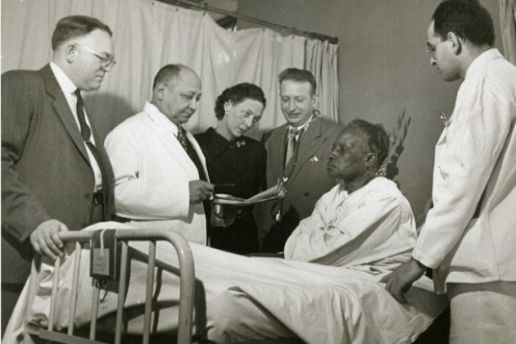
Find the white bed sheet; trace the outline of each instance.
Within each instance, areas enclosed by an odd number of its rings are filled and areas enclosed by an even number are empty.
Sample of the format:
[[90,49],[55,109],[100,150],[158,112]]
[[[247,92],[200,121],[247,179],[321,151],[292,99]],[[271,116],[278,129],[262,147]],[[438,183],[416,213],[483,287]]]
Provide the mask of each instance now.
[[[195,265],[196,278],[203,283],[206,294],[206,304],[208,309],[219,294],[231,288],[240,290],[266,309],[279,321],[307,343],[334,343],[387,344],[410,343],[432,323],[433,319],[446,307],[446,298],[433,294],[433,284],[426,278],[420,279],[407,295],[408,305],[398,304],[384,289],[384,285],[378,282],[387,272],[375,270],[368,266],[342,267],[326,266],[310,263],[271,258],[246,257],[224,252],[196,244],[191,244]],[[53,271],[53,266],[43,264],[39,272],[33,271],[31,277],[33,284],[32,293],[28,284],[18,307],[18,322],[15,314],[3,339],[9,344],[19,331],[23,321],[33,321],[44,325],[48,318]],[[61,271],[56,320],[57,327],[66,328],[68,319],[68,304],[70,297],[73,262],[73,256],[69,255],[64,261]],[[76,324],[80,325],[89,322],[91,285],[89,274],[89,251],[83,250],[81,263],[80,292]],[[144,263],[132,262],[130,270],[130,282],[125,306],[129,307],[143,303],[145,291],[146,267]],[[161,277],[161,286],[157,300],[168,308],[179,300],[178,277],[166,271]],[[161,242],[157,244],[157,258],[175,266],[178,266],[176,254],[169,244]],[[100,316],[116,311],[117,294],[109,291],[99,306]],[[166,316],[159,319],[159,331],[177,329],[177,317]],[[130,245],[146,253],[147,245],[141,242]],[[30,305],[24,313],[23,302]]]

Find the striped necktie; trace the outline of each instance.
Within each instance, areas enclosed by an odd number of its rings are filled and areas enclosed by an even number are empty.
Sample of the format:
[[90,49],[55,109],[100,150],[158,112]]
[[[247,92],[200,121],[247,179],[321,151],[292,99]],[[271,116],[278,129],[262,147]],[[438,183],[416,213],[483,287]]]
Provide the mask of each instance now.
[[187,152],[188,150],[187,138],[186,135],[185,130],[180,124],[177,128],[178,130],[177,134],[177,138],[179,142]]
[[289,164],[291,159],[296,155],[299,143],[299,139],[302,134],[303,134],[304,130],[304,128],[297,129],[295,128],[290,128],[288,132],[288,136],[286,153],[285,158],[285,167]]
[[77,100],[76,109],[77,115],[79,122],[81,135],[87,147],[92,154],[99,168],[101,173],[102,183],[102,192],[107,192],[108,188],[108,175],[100,153],[96,146],[91,142],[91,129],[86,121],[86,116],[85,116],[83,100],[80,91],[80,89],[76,89],[75,93]]

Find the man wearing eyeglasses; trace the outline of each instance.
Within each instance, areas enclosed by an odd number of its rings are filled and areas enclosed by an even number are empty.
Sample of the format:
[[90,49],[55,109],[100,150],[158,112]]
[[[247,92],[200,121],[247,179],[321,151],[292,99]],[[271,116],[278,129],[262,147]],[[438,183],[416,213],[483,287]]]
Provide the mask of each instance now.
[[53,59],[49,64],[37,71],[10,71],[2,74],[2,316],[2,332],[19,293],[28,275],[34,251],[45,259],[54,259],[63,254],[63,244],[58,237],[59,231],[78,230],[93,223],[109,219],[113,210],[112,171],[103,147],[83,102],[82,93],[99,89],[106,74],[114,64],[112,34],[109,27],[95,18],[84,16],[71,16],[60,19],[52,36]]

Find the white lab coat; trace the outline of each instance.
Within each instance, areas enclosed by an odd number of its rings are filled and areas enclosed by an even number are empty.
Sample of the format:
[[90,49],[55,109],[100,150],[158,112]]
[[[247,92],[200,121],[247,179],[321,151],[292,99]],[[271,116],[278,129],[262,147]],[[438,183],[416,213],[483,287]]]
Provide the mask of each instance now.
[[[206,245],[206,219],[202,203],[190,204],[189,197],[189,182],[200,179],[197,168],[176,138],[177,127],[152,104],[146,103],[143,111],[129,118],[116,127],[106,138],[105,146],[112,165],[115,177],[115,203],[117,215],[130,219],[134,226],[146,228],[169,228],[184,235],[187,240]],[[202,163],[205,175],[208,176],[204,154],[194,138],[187,130],[186,134],[196,151]]]
[[436,268],[436,288],[441,291],[446,283],[482,283],[498,281],[516,281],[516,133],[514,129],[516,121],[516,67],[505,60],[495,48],[482,53],[469,67],[459,91],[453,113],[436,145],[433,181],[433,198],[434,208],[430,210],[413,253],[414,258],[429,267]]

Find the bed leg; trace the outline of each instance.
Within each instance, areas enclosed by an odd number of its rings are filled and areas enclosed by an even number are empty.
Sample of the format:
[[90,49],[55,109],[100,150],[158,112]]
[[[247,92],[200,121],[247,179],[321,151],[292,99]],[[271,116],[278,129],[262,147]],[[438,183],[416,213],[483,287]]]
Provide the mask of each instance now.
[[152,301],[154,278],[155,255],[156,249],[156,241],[150,241],[149,244],[148,265],[147,276],[146,292],[145,305],[144,322],[143,335],[143,344],[149,344],[150,330],[151,321],[152,315]]

